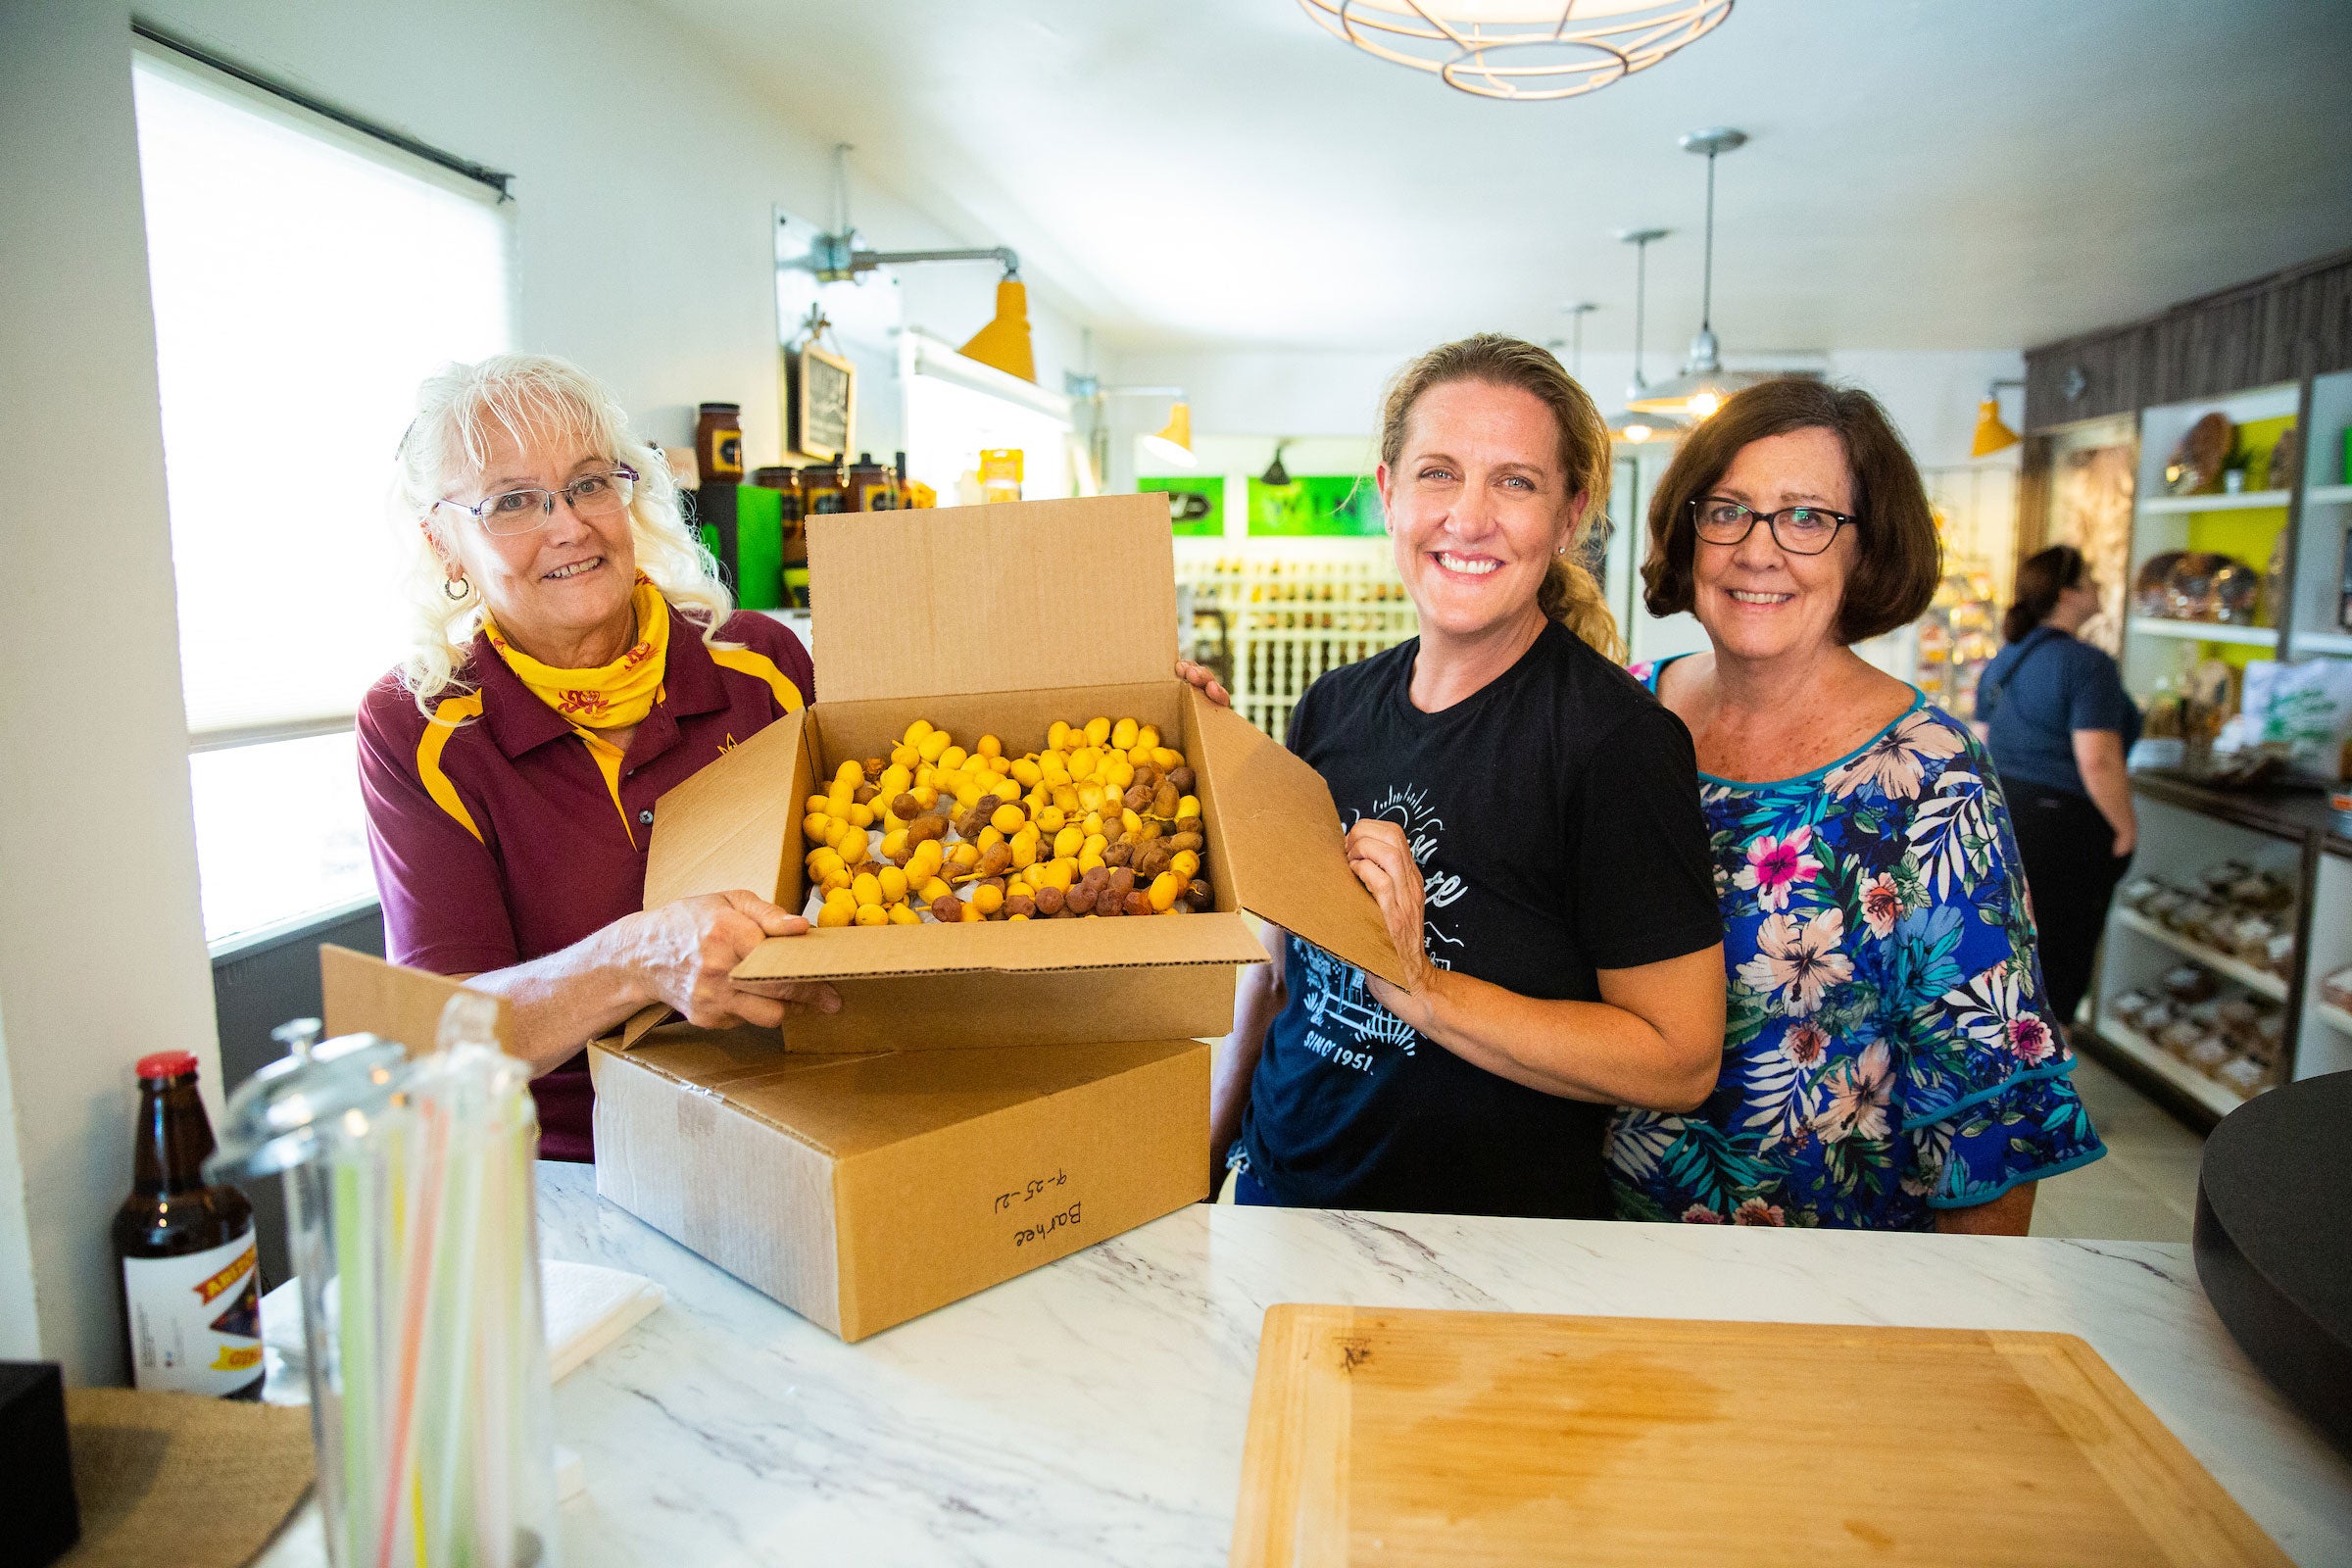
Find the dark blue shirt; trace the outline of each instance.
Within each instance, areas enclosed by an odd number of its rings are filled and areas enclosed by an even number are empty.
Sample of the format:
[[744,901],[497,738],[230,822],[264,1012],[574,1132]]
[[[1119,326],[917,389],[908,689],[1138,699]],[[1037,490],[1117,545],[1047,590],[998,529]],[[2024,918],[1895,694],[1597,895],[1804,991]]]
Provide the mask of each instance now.
[[1978,687],[1977,716],[1988,724],[1987,745],[2000,778],[2007,783],[2023,782],[2088,797],[2073,750],[2073,733],[2087,729],[2119,732],[2127,750],[2140,737],[2141,716],[2125,689],[2114,658],[2055,627],[2041,626],[2002,650],[1984,670]]
[[[1382,817],[1403,828],[1425,881],[1426,947],[1435,963],[1535,999],[1599,1001],[1598,971],[1642,966],[1711,947],[1722,939],[1690,735],[1638,682],[1554,623],[1511,669],[1469,698],[1436,713],[1413,708],[1408,690],[1419,640],[1319,677],[1295,711],[1288,744],[1328,782],[1343,824]],[[1610,1107],[1539,1092],[1483,1069],[1420,1035],[1381,1004],[1358,970],[1293,935],[1286,956],[1287,1004],[1266,1031],[1235,1161],[1285,1206],[1597,1218],[1610,1213],[1601,1148]]]

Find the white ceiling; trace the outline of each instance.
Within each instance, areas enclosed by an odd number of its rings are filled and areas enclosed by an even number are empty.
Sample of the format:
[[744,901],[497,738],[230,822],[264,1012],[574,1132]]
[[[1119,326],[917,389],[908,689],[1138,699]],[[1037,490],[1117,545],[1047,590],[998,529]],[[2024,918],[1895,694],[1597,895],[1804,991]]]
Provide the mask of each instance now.
[[2019,348],[2117,321],[2352,244],[2352,4],[2344,0],[1740,0],[1723,27],[1653,70],[1581,100],[1522,105],[1477,100],[1346,47],[1288,0],[653,0],[706,33],[811,135],[857,144],[855,184],[884,185],[977,241],[1015,245],[1032,281],[1117,346],[1231,345],[1379,349],[1489,326],[1558,337],[1567,300],[1596,300],[1588,348],[1631,346],[1632,253],[1610,235],[1635,224],[1675,230],[1651,251],[1649,348],[1673,354],[1696,324],[1704,164],[1676,146],[1678,132],[1720,122],[1754,138],[1720,163],[1715,320],[1728,350]]

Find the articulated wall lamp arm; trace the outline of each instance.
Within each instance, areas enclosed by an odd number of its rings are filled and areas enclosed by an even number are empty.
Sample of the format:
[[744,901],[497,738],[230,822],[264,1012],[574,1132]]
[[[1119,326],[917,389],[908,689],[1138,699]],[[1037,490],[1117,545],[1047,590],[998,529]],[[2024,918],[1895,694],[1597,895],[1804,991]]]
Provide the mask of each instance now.
[[995,261],[1003,268],[1005,278],[1018,279],[1019,264],[1016,252],[1008,247],[921,250],[880,252],[858,248],[854,230],[819,235],[812,243],[808,263],[820,282],[850,281],[879,266],[938,262]]

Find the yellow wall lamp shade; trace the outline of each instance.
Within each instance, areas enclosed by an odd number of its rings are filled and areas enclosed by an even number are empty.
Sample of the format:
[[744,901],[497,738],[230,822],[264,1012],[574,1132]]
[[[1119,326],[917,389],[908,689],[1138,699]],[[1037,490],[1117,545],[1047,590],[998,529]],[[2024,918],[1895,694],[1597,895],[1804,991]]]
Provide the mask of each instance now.
[[2003,421],[1999,414],[1998,395],[2003,387],[2023,387],[2023,381],[2001,380],[1992,383],[1979,406],[1979,414],[1972,440],[1971,457],[1982,458],[2018,444],[2021,436]]
[[1971,457],[1984,457],[2017,444],[2021,437],[2001,419],[1996,400],[1988,398],[1981,402],[1971,449]]
[[1179,401],[1171,405],[1168,422],[1159,432],[1140,438],[1140,444],[1147,453],[1162,462],[1190,468],[1198,466],[1198,460],[1191,447],[1189,403]]
[[964,356],[1026,381],[1035,382],[1035,366],[1030,328],[1026,314],[1025,285],[1015,277],[1001,279],[997,292],[997,315],[959,350]]

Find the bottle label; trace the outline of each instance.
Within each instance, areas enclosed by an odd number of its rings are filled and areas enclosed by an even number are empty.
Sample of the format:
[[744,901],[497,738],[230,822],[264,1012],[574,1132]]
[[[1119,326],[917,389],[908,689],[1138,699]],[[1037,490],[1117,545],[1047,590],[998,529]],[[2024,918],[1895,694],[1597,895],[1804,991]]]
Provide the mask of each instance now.
[[228,1395],[252,1383],[263,1372],[257,1241],[249,1228],[244,1236],[200,1252],[169,1258],[122,1258],[134,1388],[142,1392],[180,1392],[217,1396]]

